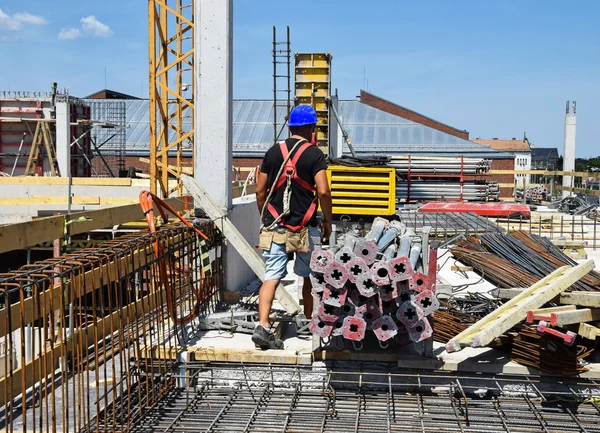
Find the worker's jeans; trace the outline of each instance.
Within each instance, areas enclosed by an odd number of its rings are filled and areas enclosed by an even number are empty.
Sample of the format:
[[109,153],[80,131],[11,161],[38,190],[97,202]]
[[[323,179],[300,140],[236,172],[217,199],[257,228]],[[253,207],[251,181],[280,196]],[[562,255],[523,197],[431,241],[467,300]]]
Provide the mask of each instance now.
[[[287,275],[288,255],[286,251],[286,245],[272,242],[270,250],[262,252],[265,259],[265,280],[279,280]],[[301,277],[307,277],[311,274],[310,265],[311,254],[314,249],[313,237],[320,238],[320,232],[318,227],[309,226],[309,251],[304,253],[295,253],[294,273]]]

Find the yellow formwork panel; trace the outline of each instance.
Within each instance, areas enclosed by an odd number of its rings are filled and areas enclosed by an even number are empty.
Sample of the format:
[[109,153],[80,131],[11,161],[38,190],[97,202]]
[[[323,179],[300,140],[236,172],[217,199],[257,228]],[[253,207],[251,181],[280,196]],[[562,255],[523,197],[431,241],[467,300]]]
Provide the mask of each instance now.
[[395,187],[396,174],[395,169],[384,167],[356,167],[330,166],[327,170],[327,175],[332,195],[333,213],[337,215],[345,214],[360,215],[394,215],[396,202]]
[[295,99],[297,104],[307,104],[312,106],[317,112],[318,123],[316,133],[319,147],[327,154],[329,141],[329,108],[326,99],[331,93],[331,55],[328,53],[295,53]]
[[329,88],[328,84],[315,84],[314,88],[310,85],[305,85],[308,83],[298,83],[295,90],[295,94],[297,98],[320,98],[325,99],[329,94]]
[[297,67],[329,67],[331,54],[327,53],[295,53],[295,63]]

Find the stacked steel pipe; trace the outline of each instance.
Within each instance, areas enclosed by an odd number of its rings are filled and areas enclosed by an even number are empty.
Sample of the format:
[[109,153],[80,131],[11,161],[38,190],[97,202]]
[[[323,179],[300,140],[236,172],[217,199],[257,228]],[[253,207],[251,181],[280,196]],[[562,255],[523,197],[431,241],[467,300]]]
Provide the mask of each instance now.
[[456,200],[461,199],[465,201],[487,201],[499,199],[499,187],[497,182],[464,181],[461,188],[460,182],[453,180],[414,180],[409,182],[408,180],[401,180],[396,182],[396,196],[400,199],[408,197],[410,192],[410,198],[418,201],[435,200],[443,198],[449,200]]
[[335,337],[352,341],[355,348],[360,350],[364,339],[372,332],[382,348],[388,347],[390,340],[406,341],[406,337],[415,342],[420,342],[432,336],[430,317],[439,306],[435,293],[436,251],[423,246],[423,238],[417,236],[401,222],[376,218],[370,230],[365,237],[360,237],[360,231],[356,226],[340,238],[340,243],[331,249],[315,249],[311,258],[311,270],[312,292],[315,307],[309,328],[312,333],[324,340]]
[[549,191],[543,184],[538,186],[530,187],[522,188],[524,187],[517,187],[515,197],[517,199],[521,199],[525,198],[526,201],[531,202],[537,202],[544,201],[548,200],[548,195]]
[[416,157],[392,157],[389,166],[395,168],[399,179],[396,184],[396,195],[398,200],[423,201],[444,199],[449,200],[476,201],[499,200],[499,187],[497,183],[478,180],[470,180],[463,177],[476,175],[488,172],[491,167],[491,160],[472,158]]
[[446,157],[418,157],[413,156],[409,157],[392,157],[391,161],[389,165],[395,167],[399,174],[408,174],[409,168],[411,173],[436,174],[460,174],[460,173],[473,175],[488,172],[491,168],[491,160],[476,158],[462,158],[458,157],[454,158]]

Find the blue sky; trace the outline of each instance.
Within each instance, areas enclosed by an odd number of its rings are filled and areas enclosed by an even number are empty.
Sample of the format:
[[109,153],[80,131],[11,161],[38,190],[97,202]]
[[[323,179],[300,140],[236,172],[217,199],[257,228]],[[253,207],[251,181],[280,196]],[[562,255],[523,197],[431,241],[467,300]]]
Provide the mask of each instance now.
[[[304,0],[300,2],[268,0],[234,0],[234,97],[270,99],[272,92],[271,36],[273,24],[282,31],[290,24],[293,51],[330,51],[333,55],[333,85],[344,99],[355,98],[366,79],[371,92],[458,128],[468,130],[473,138],[522,138],[524,130],[534,145],[563,148],[565,100],[577,100],[577,157],[600,156],[600,6],[598,1],[498,1]],[[147,96],[147,2],[142,0],[0,0],[0,90],[47,90],[52,80],[70,89],[71,94],[83,96],[103,88],[105,77],[109,88],[138,96]]]

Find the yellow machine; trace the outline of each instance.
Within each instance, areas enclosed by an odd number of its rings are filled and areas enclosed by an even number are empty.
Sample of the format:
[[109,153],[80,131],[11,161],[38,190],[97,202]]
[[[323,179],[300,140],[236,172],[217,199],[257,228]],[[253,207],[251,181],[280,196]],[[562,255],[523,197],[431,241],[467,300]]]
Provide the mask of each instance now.
[[380,167],[359,167],[331,166],[326,170],[331,190],[334,215],[353,215],[386,216],[392,215],[396,213],[395,186],[396,173],[394,168]]

